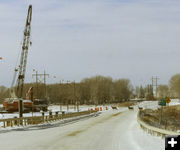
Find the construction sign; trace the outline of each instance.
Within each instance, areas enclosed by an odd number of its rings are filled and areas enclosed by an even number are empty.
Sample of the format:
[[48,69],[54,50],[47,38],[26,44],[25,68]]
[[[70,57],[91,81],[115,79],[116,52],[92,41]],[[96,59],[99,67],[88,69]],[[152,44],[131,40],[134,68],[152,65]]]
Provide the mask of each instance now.
[[170,97],[169,99],[168,97],[166,100],[166,103],[170,103],[171,101]]

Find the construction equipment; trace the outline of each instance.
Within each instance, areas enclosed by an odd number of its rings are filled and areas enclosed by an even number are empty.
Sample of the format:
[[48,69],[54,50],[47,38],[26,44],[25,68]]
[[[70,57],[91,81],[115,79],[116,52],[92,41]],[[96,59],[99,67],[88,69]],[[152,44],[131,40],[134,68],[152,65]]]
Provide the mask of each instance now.
[[[11,87],[11,98],[5,100],[5,101],[3,104],[5,108],[5,110],[9,111],[10,110],[17,111],[18,108],[20,117],[22,117],[23,105],[23,100],[22,98],[23,94],[23,90],[25,75],[27,60],[29,46],[32,44],[30,40],[31,31],[31,27],[32,11],[32,5],[29,5],[28,13],[27,17],[26,22],[24,33],[22,48],[20,62],[18,69],[15,69],[15,73],[13,79],[13,81]],[[24,107],[32,105],[32,102],[30,101],[26,102],[24,102]],[[17,83],[16,90],[14,88],[13,89],[16,78],[16,74],[18,73]]]
[[26,67],[27,61],[28,49],[30,44],[31,44],[30,40],[31,26],[32,10],[32,5],[30,5],[28,10],[27,21],[26,19],[26,24],[24,32],[24,36],[23,41],[22,50],[20,62],[19,69],[19,73],[17,81],[17,96],[18,98],[22,98],[23,89],[25,76]]
[[48,104],[47,100],[39,99],[34,99],[33,95],[34,95],[33,91],[33,87],[32,88],[31,86],[26,94],[26,98],[27,100],[31,100],[32,104],[32,106],[30,106],[30,107],[33,113],[34,112],[41,111],[42,110],[43,111],[47,111],[48,105]]

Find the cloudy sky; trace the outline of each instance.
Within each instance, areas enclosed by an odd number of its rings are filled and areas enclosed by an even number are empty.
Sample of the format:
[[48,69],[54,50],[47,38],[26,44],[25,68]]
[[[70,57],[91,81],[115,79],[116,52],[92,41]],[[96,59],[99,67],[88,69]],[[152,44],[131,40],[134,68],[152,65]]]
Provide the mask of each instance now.
[[23,37],[23,32],[29,3],[33,5],[32,34],[31,39],[33,44],[29,51],[26,78],[26,82],[31,82],[35,80],[32,77],[33,69],[38,70],[41,74],[44,70],[51,75],[48,79],[49,84],[50,83],[62,80],[79,81],[84,78],[99,75],[110,76],[115,79],[122,78],[129,78],[133,85],[148,84],[152,76],[159,76],[159,84],[167,84],[172,75],[180,72],[180,0],[0,0],[0,56],[4,58],[0,63],[0,85],[10,86],[13,76],[13,71],[15,67],[19,62],[18,56],[21,50],[21,46]]

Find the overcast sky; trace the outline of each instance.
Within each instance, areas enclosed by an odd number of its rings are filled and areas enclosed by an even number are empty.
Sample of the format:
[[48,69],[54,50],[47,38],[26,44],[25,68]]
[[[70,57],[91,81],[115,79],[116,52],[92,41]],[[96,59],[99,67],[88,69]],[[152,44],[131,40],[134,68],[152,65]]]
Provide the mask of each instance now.
[[16,62],[19,63],[18,54],[20,53],[23,36],[23,32],[29,3],[33,5],[32,32],[32,46],[29,51],[26,76],[26,82],[33,82],[32,74],[34,68],[41,73],[45,70],[50,74],[48,81],[50,83],[58,82],[61,80],[79,81],[84,78],[99,75],[110,76],[115,79],[122,78],[129,78],[133,85],[147,84],[151,82],[151,76],[157,76],[160,78],[159,83],[166,85],[173,74],[180,73],[180,0],[0,0],[0,56],[4,58],[0,63],[0,85],[10,86],[13,76],[13,72]]

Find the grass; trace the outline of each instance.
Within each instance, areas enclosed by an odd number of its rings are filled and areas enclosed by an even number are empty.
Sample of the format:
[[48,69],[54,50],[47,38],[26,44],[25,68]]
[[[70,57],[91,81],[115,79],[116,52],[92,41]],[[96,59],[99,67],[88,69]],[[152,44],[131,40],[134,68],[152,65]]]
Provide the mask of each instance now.
[[120,103],[119,102],[118,107],[127,107],[132,106],[136,104],[136,102],[128,101],[124,102]]
[[180,105],[178,106],[168,106],[160,108],[157,110],[142,110],[140,115],[142,120],[151,125],[161,128],[174,131],[180,130]]

